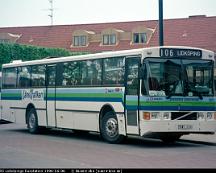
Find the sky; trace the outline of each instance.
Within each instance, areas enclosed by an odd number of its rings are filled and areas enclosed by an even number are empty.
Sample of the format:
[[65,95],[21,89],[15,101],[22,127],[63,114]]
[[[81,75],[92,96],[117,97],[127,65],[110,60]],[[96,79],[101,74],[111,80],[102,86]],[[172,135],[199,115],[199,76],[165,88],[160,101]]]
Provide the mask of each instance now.
[[[53,16],[53,25],[60,25],[97,23],[118,22],[131,21],[158,20],[158,0],[53,0],[54,15]],[[51,21],[49,16],[50,12],[49,10],[50,6],[49,0],[0,0],[0,27],[28,26],[43,26],[50,25]],[[216,0],[163,0],[164,14],[164,19],[181,18],[186,18],[193,15],[199,15],[216,16]]]

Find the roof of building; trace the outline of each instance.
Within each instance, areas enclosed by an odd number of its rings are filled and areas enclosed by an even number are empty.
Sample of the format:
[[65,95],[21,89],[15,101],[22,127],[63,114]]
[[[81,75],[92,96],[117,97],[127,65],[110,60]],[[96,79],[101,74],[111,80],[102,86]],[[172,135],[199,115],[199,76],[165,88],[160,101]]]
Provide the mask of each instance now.
[[[97,52],[115,50],[122,50],[134,48],[148,47],[153,46],[158,46],[159,42],[159,37],[158,20],[150,20],[148,21],[138,21],[124,22],[106,23],[88,24],[66,25],[40,26],[14,27],[8,27],[0,28],[0,33],[8,33],[15,34],[20,36],[20,38],[16,40],[17,43],[35,45],[39,46],[52,47],[65,48],[69,50],[78,52],[80,51],[93,52]],[[204,15],[197,16],[190,16],[189,18],[173,19],[164,19],[164,45],[187,46],[197,47],[211,50],[216,52],[216,16],[208,17]],[[79,30],[84,30],[96,34],[100,34],[102,30],[109,28],[114,28],[120,31],[131,32],[137,26],[143,26],[150,29],[154,30],[151,38],[147,44],[131,44],[131,40],[121,40],[117,45],[113,46],[104,46],[99,43],[102,41],[95,42],[91,42],[88,46],[82,47],[72,47],[72,35],[74,31]]]

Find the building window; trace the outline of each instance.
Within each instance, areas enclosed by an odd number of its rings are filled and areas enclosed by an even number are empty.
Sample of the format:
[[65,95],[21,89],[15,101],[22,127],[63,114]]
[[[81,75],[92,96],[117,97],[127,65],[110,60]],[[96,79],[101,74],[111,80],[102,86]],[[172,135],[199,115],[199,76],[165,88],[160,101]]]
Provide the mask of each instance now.
[[87,39],[85,35],[81,35],[83,36],[74,36],[74,40],[73,45],[76,46],[86,46],[87,44]]
[[133,43],[147,43],[147,34],[145,33],[133,33]]
[[115,45],[116,43],[116,34],[107,34],[103,35],[103,45]]

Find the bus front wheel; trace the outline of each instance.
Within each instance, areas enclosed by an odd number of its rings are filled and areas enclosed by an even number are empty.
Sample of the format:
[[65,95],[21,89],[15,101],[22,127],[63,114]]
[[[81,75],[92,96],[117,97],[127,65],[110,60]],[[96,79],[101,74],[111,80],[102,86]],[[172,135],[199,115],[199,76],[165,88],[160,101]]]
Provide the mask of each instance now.
[[39,132],[38,120],[37,115],[37,114],[34,108],[33,108],[28,111],[28,115],[27,118],[28,116],[27,126],[30,133],[35,134]]
[[117,117],[116,117],[115,113],[111,111],[112,112],[107,112],[102,119],[101,132],[101,134],[104,140],[110,143],[119,143],[123,141],[124,137],[124,136],[119,134],[118,125]]

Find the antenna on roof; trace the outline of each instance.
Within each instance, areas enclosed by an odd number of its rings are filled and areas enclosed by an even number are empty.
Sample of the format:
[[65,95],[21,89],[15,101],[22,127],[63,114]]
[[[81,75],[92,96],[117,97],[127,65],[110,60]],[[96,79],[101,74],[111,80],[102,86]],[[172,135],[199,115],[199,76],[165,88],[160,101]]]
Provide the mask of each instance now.
[[53,0],[49,0],[50,5],[50,9],[47,10],[50,10],[50,14],[48,16],[50,17],[51,21],[51,27],[53,24],[53,14],[54,10],[53,5]]

